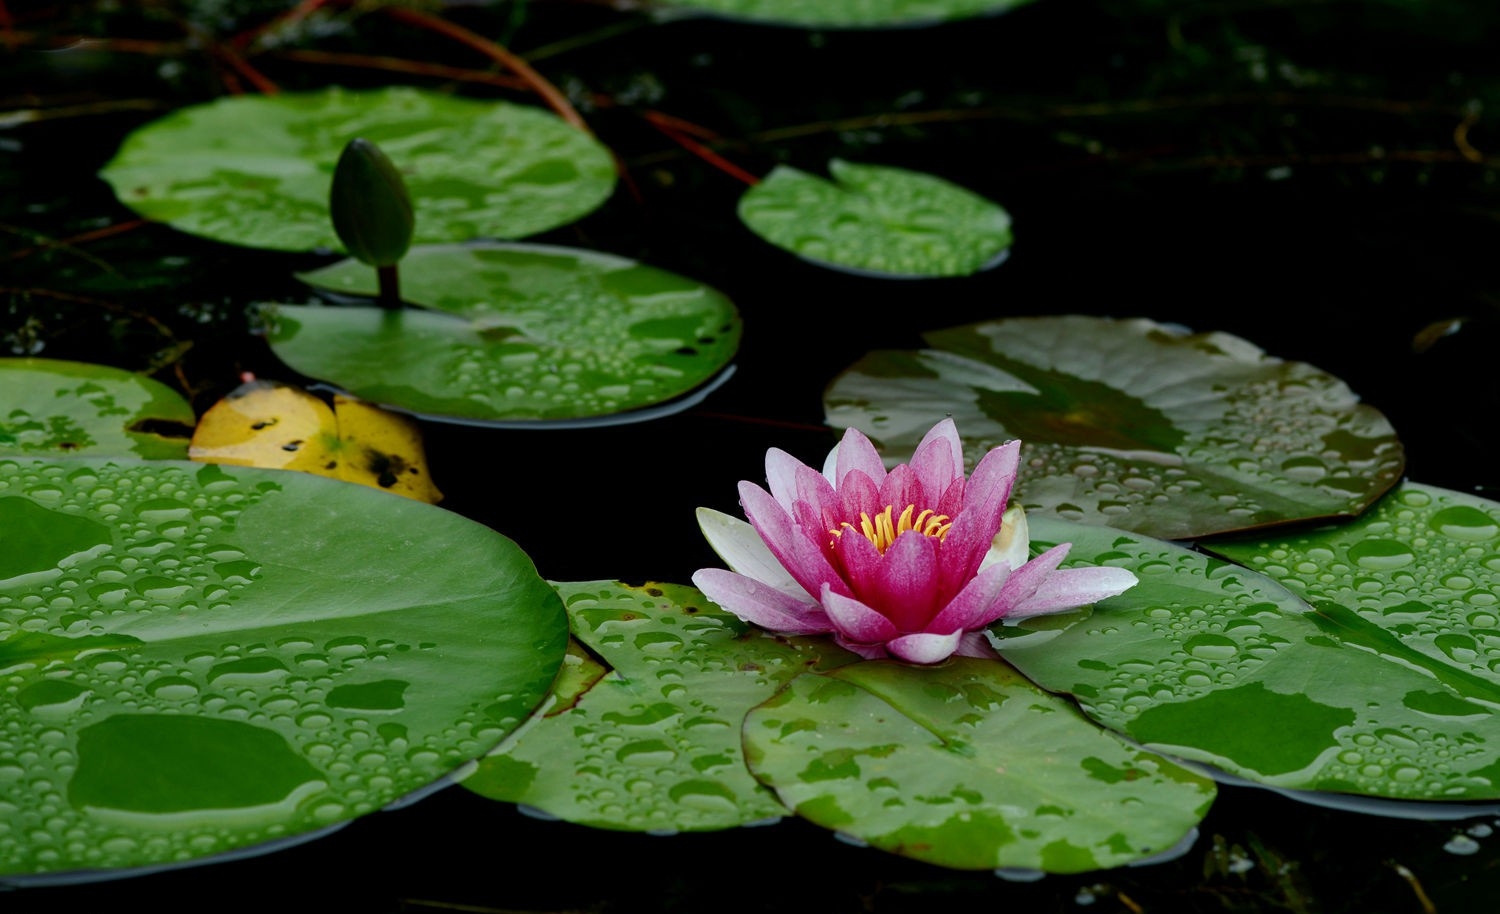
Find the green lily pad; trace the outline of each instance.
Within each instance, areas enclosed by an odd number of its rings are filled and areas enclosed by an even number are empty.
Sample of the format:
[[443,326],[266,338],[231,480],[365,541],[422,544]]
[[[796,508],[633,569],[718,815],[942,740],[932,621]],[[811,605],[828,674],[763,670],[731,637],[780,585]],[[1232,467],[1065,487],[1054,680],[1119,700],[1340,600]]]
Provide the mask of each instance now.
[[546,694],[568,640],[562,602],[513,541],[448,511],[370,488],[300,473],[171,461],[40,460],[0,460],[0,667],[6,698],[0,735],[0,881],[175,864],[313,834],[413,795],[488,751],[527,717]]
[[0,413],[0,456],[114,456],[156,459],[185,458],[196,417],[190,404],[174,390],[148,377],[107,366],[39,358],[0,358],[0,389],[6,391]]
[[[1271,787],[1411,801],[1492,801],[1500,796],[1500,681],[1489,666],[1496,654],[1489,635],[1500,637],[1494,593],[1500,505],[1405,483],[1360,519],[1346,526],[1213,548],[1249,565],[1249,569],[1157,540],[1042,518],[1030,522],[1034,547],[1060,541],[1073,542],[1069,560],[1127,566],[1141,579],[1139,585],[1084,612],[992,628],[992,641],[1003,656],[1044,689],[1072,694],[1089,717],[1148,746]],[[1282,578],[1281,584],[1250,567]]]
[[608,829],[664,833],[725,829],[780,818],[788,811],[745,768],[739,729],[746,713],[798,673],[855,659],[825,639],[781,639],[755,629],[717,608],[692,587],[662,584],[641,587],[600,581],[554,584],[565,601],[575,636],[601,657],[612,670],[581,694],[570,694],[565,712],[540,714],[481,763],[461,785],[492,799],[518,803],[568,821]]
[[1214,782],[1096,727],[1064,700],[1042,692],[1001,661],[954,658],[936,667],[918,667],[888,661],[862,662],[823,673],[801,675],[745,719],[746,756],[752,770],[801,816],[890,852],[952,868],[978,870],[1009,868],[1074,873],[1119,866],[1171,851],[1189,837],[1215,797]]
[[360,137],[378,145],[401,171],[415,207],[415,243],[427,244],[487,238],[517,239],[572,222],[600,206],[612,193],[617,174],[607,148],[546,110],[502,101],[470,99],[404,87],[354,91],[335,87],[311,92],[230,96],[175,111],[130,133],[100,174],[124,204],[146,218],[165,222],[184,232],[232,244],[289,251],[343,250],[328,214],[333,167],[349,140]]
[[1022,5],[1032,0],[820,0],[815,4],[802,0],[671,0],[660,5],[669,14],[678,10],[764,23],[811,28],[855,28],[920,26],[1002,12]]
[[[721,373],[738,348],[742,324],[735,306],[717,291],[689,279],[608,254],[550,246],[493,243],[413,249],[401,263],[403,298],[435,310],[267,305],[272,351],[297,371],[341,387],[367,400],[421,415],[486,423],[526,423],[628,414],[690,394]],[[374,270],[351,259],[300,277],[317,287],[348,294],[374,295],[377,284]]]
[[991,201],[943,179],[904,169],[855,164],[836,159],[829,161],[831,182],[787,166],[779,166],[742,196],[737,213],[747,227],[770,243],[819,264],[870,275],[908,278],[970,275],[1002,261],[1012,242],[1009,213]]
[[1166,539],[1186,539],[1311,519],[1356,516],[1398,482],[1405,466],[1404,450],[1389,421],[1336,378],[1306,363],[1283,361],[1230,334],[1184,332],[1146,319],[1110,319],[1076,316],[1009,318],[924,333],[930,349],[872,351],[836,377],[823,396],[827,421],[836,428],[858,427],[891,454],[908,454],[937,418],[954,416],[970,459],[1011,438],[1023,441],[1022,467],[1015,496],[1032,513],[1115,527]]

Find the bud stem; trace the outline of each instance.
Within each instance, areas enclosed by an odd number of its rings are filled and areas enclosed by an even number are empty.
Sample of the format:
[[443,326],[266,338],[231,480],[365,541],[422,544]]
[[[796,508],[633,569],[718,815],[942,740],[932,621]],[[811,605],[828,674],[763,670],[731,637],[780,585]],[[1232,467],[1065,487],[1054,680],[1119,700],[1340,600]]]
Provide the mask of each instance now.
[[391,309],[400,309],[402,305],[399,288],[399,281],[397,264],[377,267],[377,274],[379,286],[378,301],[381,307]]

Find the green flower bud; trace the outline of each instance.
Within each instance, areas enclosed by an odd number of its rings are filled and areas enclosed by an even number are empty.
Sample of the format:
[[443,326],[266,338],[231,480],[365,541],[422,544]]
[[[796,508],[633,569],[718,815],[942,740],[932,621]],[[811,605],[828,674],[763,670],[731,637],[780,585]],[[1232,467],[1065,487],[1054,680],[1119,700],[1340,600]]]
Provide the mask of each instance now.
[[408,250],[413,235],[414,219],[411,202],[402,176],[382,151],[373,143],[362,138],[354,138],[345,146],[335,167],[330,194],[330,210],[333,224],[339,238],[350,254],[361,261],[376,267],[388,267],[397,263]]

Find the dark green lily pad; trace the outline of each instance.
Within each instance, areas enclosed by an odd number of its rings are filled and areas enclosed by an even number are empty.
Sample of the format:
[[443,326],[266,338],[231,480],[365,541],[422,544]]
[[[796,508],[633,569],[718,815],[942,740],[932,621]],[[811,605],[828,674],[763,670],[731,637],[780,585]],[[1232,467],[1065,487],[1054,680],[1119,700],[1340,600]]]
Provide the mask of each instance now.
[[[484,422],[527,422],[607,416],[638,410],[688,394],[722,372],[738,348],[742,322],[733,304],[717,291],[689,279],[611,255],[561,247],[494,243],[413,249],[401,264],[403,297],[434,310],[274,305],[265,308],[273,351],[297,371],[341,387],[367,400],[429,417]],[[318,288],[369,296],[377,290],[374,270],[351,260],[301,276]]]
[[170,865],[314,834],[420,791],[483,754],[526,718],[546,694],[568,641],[562,603],[513,541],[450,512],[370,488],[306,474],[171,461],[41,460],[0,458],[0,666],[8,696],[0,739],[0,882]]
[[0,358],[0,388],[5,392],[0,407],[0,456],[108,456],[185,459],[195,417],[192,407],[179,393],[151,378],[108,366],[40,358]]
[[953,868],[977,870],[1008,868],[1074,873],[1119,866],[1169,852],[1190,836],[1215,797],[1214,783],[1161,756],[1129,744],[1089,722],[1066,701],[1039,690],[1003,662],[956,657],[934,668],[883,661],[858,663],[823,673],[802,675],[746,718],[746,756],[752,770],[801,816],[890,852]]
[[856,28],[920,26],[1002,12],[1022,5],[1032,0],[819,0],[815,4],[802,0],[671,0],[661,5],[668,16],[677,10],[773,24],[811,28]]
[[823,265],[871,275],[907,278],[969,275],[1001,262],[1012,242],[1009,213],[991,201],[941,178],[904,169],[855,164],[835,159],[828,163],[832,182],[787,166],[779,166],[740,198],[738,216],[752,231],[772,244]]
[[565,601],[575,636],[612,666],[610,672],[583,691],[559,696],[567,707],[561,713],[541,712],[460,783],[490,799],[519,803],[567,821],[616,830],[667,832],[719,830],[780,818],[788,811],[745,768],[739,732],[745,713],[803,670],[832,666],[855,658],[824,639],[779,639],[751,627],[706,601],[695,588],[655,583],[642,587],[598,581],[555,584]]
[[405,87],[354,91],[334,88],[317,91],[231,96],[177,110],[134,131],[100,173],[123,203],[144,217],[167,223],[182,231],[232,244],[291,251],[343,250],[329,216],[329,193],[335,164],[348,141],[358,136],[378,145],[403,174],[415,208],[415,243],[426,244],[485,238],[518,239],[574,221],[601,205],[612,192],[617,174],[607,148],[546,110],[502,101],[469,99]]
[[1500,681],[1489,666],[1495,656],[1497,547],[1500,543],[1500,505],[1406,483],[1351,525],[1302,534],[1251,540],[1215,549],[1281,580],[1155,539],[1037,517],[1030,523],[1034,546],[1072,541],[1070,560],[1121,565],[1135,571],[1141,583],[1085,612],[992,628],[993,644],[1041,688],[1074,695],[1087,715],[1145,745],[1267,786],[1412,801],[1493,801],[1500,796]]
[[1015,496],[1029,511],[1171,539],[1185,539],[1311,519],[1356,516],[1399,481],[1405,465],[1404,449],[1386,417],[1360,400],[1342,381],[1310,365],[1277,359],[1238,337],[1223,333],[1187,333],[1147,320],[1065,316],[1003,319],[924,333],[931,349],[871,352],[835,378],[824,395],[827,422],[836,428],[859,427],[890,455],[907,455],[938,418],[954,416],[971,460],[1007,439],[1023,440],[1023,460]]

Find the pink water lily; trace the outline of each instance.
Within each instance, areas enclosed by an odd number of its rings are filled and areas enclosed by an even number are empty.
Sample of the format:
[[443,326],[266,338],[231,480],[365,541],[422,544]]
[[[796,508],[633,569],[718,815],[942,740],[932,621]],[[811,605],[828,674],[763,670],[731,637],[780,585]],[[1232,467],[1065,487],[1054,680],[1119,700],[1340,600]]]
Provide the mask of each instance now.
[[831,633],[840,645],[869,659],[888,656],[928,665],[953,655],[994,656],[981,631],[998,620],[1066,611],[1121,593],[1138,581],[1129,570],[1112,567],[1059,568],[1071,545],[1062,543],[1029,560],[1029,535],[1021,507],[1006,508],[1019,467],[1019,440],[990,449],[966,478],[961,443],[953,420],[944,418],[923,437],[909,462],[887,471],[872,442],[857,429],[848,429],[819,472],[775,447],[766,453],[767,489],[743,480],[739,485],[740,503],[750,523],[703,507],[697,514],[706,539],[731,569],[700,569],[692,581],[706,596],[741,619],[779,633],[802,635]]

